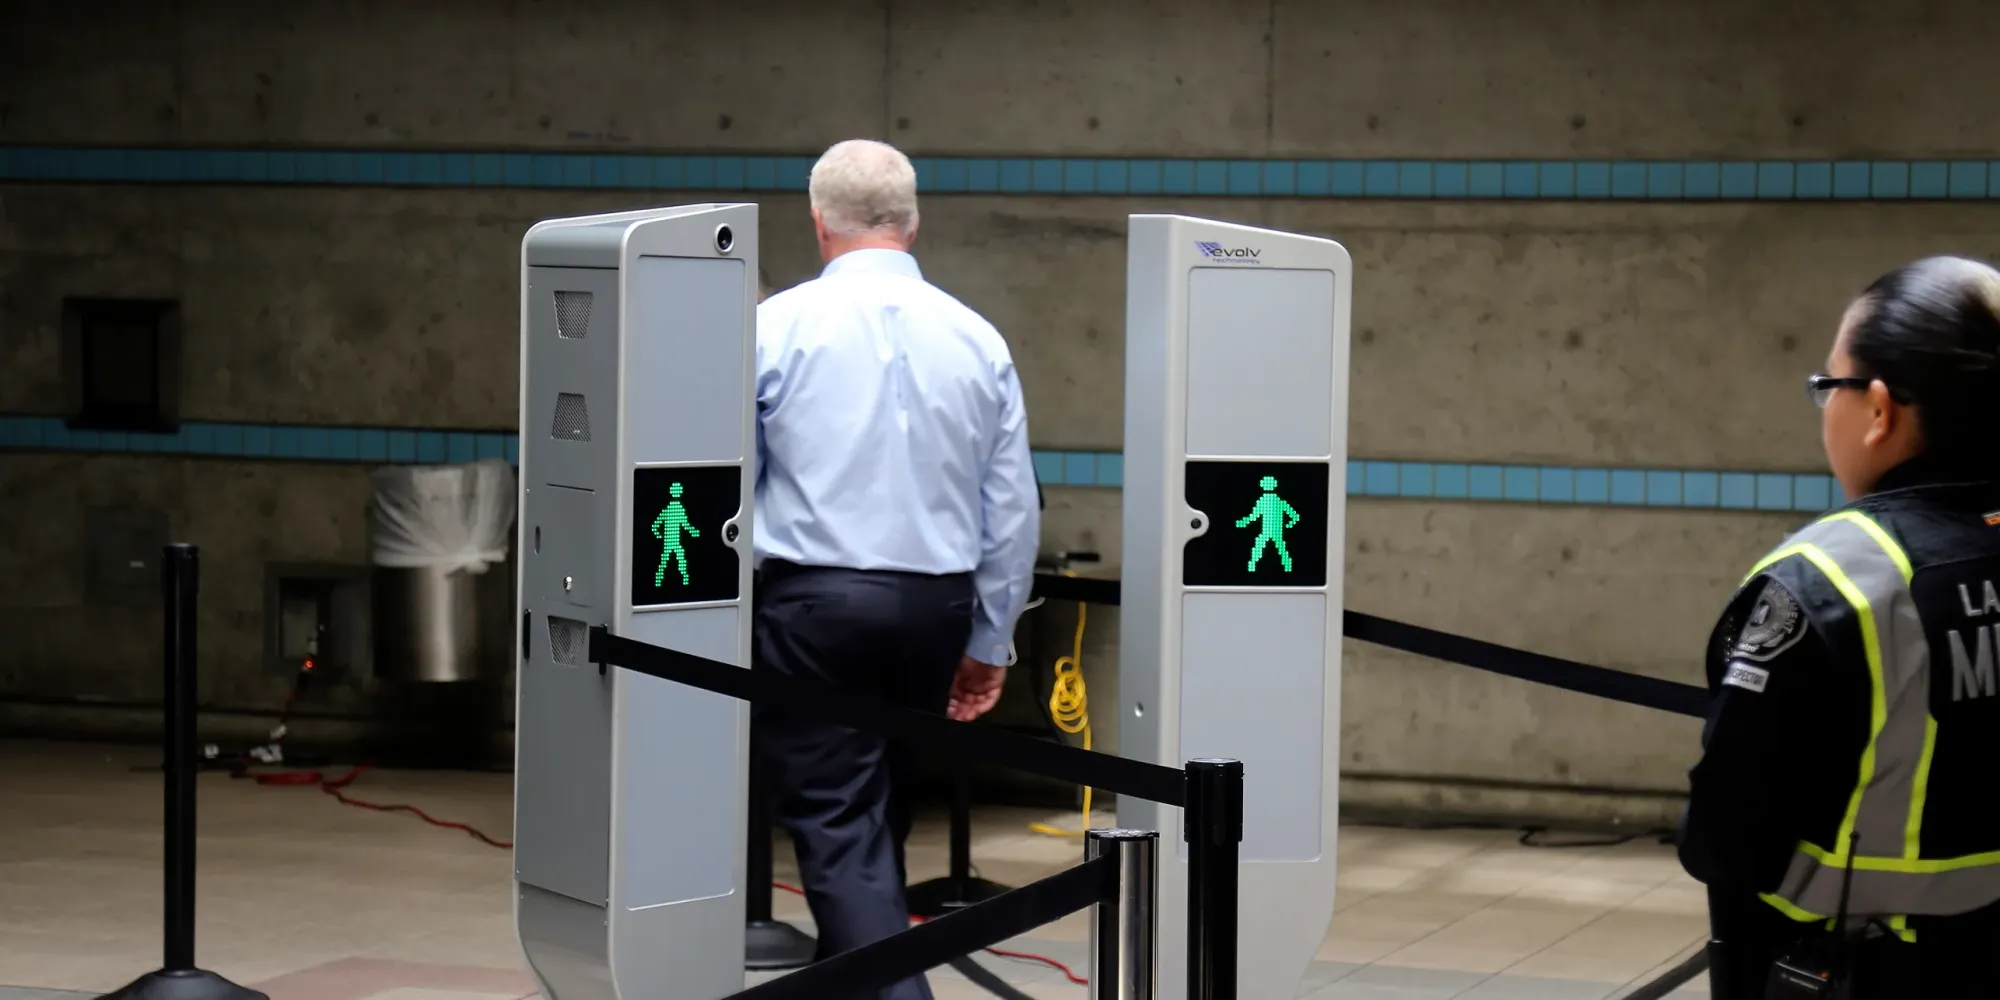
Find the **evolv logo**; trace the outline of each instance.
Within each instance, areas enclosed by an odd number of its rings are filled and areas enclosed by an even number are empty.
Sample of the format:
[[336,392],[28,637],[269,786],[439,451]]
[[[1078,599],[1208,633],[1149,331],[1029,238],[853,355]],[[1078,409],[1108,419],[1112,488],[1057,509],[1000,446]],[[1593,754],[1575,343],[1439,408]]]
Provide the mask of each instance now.
[[1259,259],[1260,250],[1248,247],[1226,247],[1221,243],[1196,240],[1195,245],[1198,251],[1212,263],[1256,265],[1262,263]]

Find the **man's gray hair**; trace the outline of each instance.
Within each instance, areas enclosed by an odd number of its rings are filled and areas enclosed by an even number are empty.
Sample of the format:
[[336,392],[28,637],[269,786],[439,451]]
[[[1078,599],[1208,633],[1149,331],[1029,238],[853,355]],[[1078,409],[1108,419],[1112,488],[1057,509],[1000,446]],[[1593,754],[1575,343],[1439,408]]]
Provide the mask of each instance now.
[[908,238],[916,228],[918,217],[915,170],[906,156],[893,147],[877,141],[856,139],[841,142],[828,149],[812,168],[809,181],[810,202],[828,229],[843,235],[853,236],[886,229],[893,230],[899,237]]

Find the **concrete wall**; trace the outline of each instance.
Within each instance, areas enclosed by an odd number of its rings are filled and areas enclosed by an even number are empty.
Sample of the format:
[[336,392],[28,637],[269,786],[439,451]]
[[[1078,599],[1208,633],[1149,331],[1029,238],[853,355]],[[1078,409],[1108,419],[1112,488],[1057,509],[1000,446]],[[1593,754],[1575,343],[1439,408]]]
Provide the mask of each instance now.
[[[1117,2],[492,2],[270,4],[186,1],[12,5],[0,17],[0,144],[809,153],[848,135],[880,135],[916,153],[1111,156],[1728,159],[1961,157],[1993,153],[1980,96],[2000,82],[1991,15],[1972,0],[1907,4],[1424,0],[1395,4]],[[1881,270],[1928,251],[2000,252],[2000,210],[1984,204],[1393,201],[947,195],[927,199],[920,256],[931,277],[987,314],[1010,336],[1024,376],[1037,446],[1116,450],[1121,434],[1123,216],[1163,209],[1338,236],[1357,260],[1351,438],[1355,455],[1395,459],[1805,471],[1820,467],[1813,419],[1795,386],[1818,366],[1845,296]],[[170,295],[185,304],[184,413],[188,419],[500,429],[515,421],[517,238],[532,220],[671,200],[642,192],[157,185],[0,185],[0,413],[59,413],[58,319],[62,295]],[[84,603],[80,508],[113,501],[156,504],[209,553],[205,696],[220,705],[274,708],[283,686],[259,668],[262,562],[364,560],[366,469],[351,466],[11,453],[0,455],[0,584],[0,697],[55,702],[148,696],[156,617]],[[1739,571],[1803,516],[1361,499],[1349,504],[1348,603],[1361,610],[1629,670],[1694,681],[1706,627]],[[1696,725],[1352,644],[1346,650],[1348,798],[1356,804],[1659,820],[1695,749]],[[1044,548],[1119,552],[1116,492],[1052,488]],[[801,195],[762,195],[767,267],[783,285],[816,270]],[[325,707],[363,712],[373,695],[359,683],[326,695]],[[1111,635],[1096,630],[1090,656],[1104,705]]]

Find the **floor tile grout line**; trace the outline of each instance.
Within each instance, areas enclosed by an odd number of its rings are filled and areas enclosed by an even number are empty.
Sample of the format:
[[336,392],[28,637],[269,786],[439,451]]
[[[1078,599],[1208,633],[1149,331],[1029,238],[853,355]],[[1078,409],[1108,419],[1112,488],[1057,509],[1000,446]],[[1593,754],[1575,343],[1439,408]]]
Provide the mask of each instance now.
[[[1668,884],[1673,879],[1670,875],[1648,885],[1636,895],[1615,907],[1592,918],[1555,941],[1532,953],[1521,958],[1502,972],[1514,969],[1538,956],[1547,952],[1571,937],[1600,922],[1609,918],[1648,894]],[[1603,852],[1609,856],[1614,847]]]
[[[1525,889],[1527,885],[1498,897],[1450,922],[1400,946],[1388,955],[1384,959],[1430,939],[1439,933],[1493,907],[1499,903],[1519,896]],[[1579,855],[1568,865],[1537,876],[1543,878],[1569,871],[1587,860],[1603,853],[1603,849],[1593,849],[1592,852]],[[1494,845],[1466,856],[1466,861],[1499,849],[1500,845]],[[1380,964],[1379,961],[1368,963],[1370,965]]]

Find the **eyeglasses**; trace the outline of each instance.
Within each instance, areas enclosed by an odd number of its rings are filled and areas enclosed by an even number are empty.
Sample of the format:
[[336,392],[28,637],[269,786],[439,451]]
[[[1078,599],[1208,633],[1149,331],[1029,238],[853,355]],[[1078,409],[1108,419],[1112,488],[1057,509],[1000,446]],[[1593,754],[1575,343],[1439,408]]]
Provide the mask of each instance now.
[[1809,376],[1806,382],[1807,397],[1815,407],[1824,408],[1835,390],[1845,388],[1866,389],[1873,383],[1874,379],[1862,377],[1836,377],[1825,374],[1814,374]]

